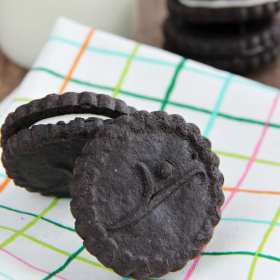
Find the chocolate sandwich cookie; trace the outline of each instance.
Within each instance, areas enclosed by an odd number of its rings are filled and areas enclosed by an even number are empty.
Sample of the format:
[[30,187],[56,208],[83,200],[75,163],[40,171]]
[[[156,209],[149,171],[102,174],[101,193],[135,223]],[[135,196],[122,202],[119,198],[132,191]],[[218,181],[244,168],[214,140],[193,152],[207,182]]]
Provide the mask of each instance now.
[[185,24],[180,20],[171,17],[164,23],[165,43],[165,49],[183,56],[192,59],[208,64],[221,69],[236,73],[243,73],[249,71],[253,71],[258,69],[272,60],[280,53],[280,20],[276,17],[268,20],[264,20],[256,22],[250,22],[242,24],[212,25],[195,25]]
[[2,135],[1,142],[3,150],[2,157],[2,161],[8,176],[13,179],[16,185],[23,187],[32,192],[38,192],[44,195],[52,195],[60,197],[70,197],[69,184],[73,177],[72,173],[76,158],[80,155],[85,143],[92,139],[94,135],[106,122],[98,118],[90,118],[86,120],[79,117],[67,124],[61,121],[56,124],[40,125],[34,125],[37,121],[51,117],[69,114],[79,113],[80,114],[84,113],[102,115],[110,118],[114,118],[135,112],[135,108],[127,106],[124,102],[106,95],[88,92],[78,93],[69,92],[61,95],[52,94],[19,107],[13,113],[9,114],[1,129]]
[[206,24],[219,23],[232,23],[243,22],[262,19],[272,17],[280,8],[280,0],[168,0],[168,8],[171,15],[189,23],[202,23]]
[[71,183],[70,189],[73,199],[71,203],[71,211],[76,220],[75,227],[77,232],[84,241],[85,248],[103,264],[110,268],[123,277],[132,277],[138,279],[145,279],[149,277],[161,277],[167,273],[182,269],[188,261],[200,255],[203,246],[209,242],[213,234],[213,228],[219,223],[221,216],[220,208],[224,201],[224,196],[222,190],[224,179],[218,168],[220,159],[211,151],[211,144],[209,140],[201,135],[197,125],[187,123],[180,115],[169,115],[162,111],[150,113],[141,111],[129,116],[124,116],[111,120],[96,133],[93,140],[85,145],[81,156],[77,159],[74,171],[74,179]]

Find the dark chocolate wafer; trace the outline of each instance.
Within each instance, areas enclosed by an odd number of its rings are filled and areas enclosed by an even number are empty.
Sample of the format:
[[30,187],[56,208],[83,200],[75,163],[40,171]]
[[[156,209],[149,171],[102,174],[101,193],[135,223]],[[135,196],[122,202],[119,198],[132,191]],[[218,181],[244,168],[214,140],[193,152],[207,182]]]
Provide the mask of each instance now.
[[164,23],[164,31],[166,39],[165,45],[165,49],[181,55],[185,57],[205,63],[221,69],[236,73],[242,73],[257,70],[262,66],[273,60],[279,54],[280,48],[280,21],[276,16],[272,19],[246,23],[242,24],[232,24],[222,25],[218,24],[212,25],[194,25],[186,24],[179,20],[171,17]]
[[94,114],[103,115],[111,118],[115,118],[119,116],[132,113],[136,111],[135,108],[127,106],[125,102],[119,99],[115,99],[105,94],[97,94],[90,92],[75,93],[73,92],[68,92],[61,95],[51,94],[41,99],[34,100],[27,104],[21,106],[16,109],[15,112],[9,114],[6,119],[1,129],[1,146],[14,134],[23,128],[27,128],[39,121],[50,117],[68,114]]
[[16,185],[23,187],[32,192],[38,192],[44,195],[52,195],[60,197],[70,197],[69,184],[73,177],[72,173],[76,158],[80,155],[85,143],[92,139],[97,130],[104,125],[104,120],[97,118],[90,118],[86,120],[81,118],[77,118],[69,123],[59,122],[57,124],[37,125],[30,126],[38,121],[49,117],[75,113],[83,113],[100,114],[112,118],[131,113],[137,110],[126,105],[123,101],[104,95],[86,92],[80,94],[74,93],[66,93],[60,96],[54,94],[49,95],[42,99],[32,101],[31,103],[21,106],[8,116],[5,123],[2,127],[2,137],[1,141],[3,150],[2,157],[2,161],[8,176],[13,179]]
[[75,228],[77,232],[84,240],[84,246],[92,254],[98,258],[101,263],[110,268],[123,277],[132,277],[138,279],[160,277],[169,272],[173,272],[183,268],[189,260],[196,258],[201,252],[203,246],[209,242],[213,234],[213,228],[220,222],[221,213],[220,208],[224,201],[222,187],[224,179],[218,168],[220,159],[211,151],[211,144],[209,140],[201,135],[197,125],[187,123],[180,115],[169,115],[163,111],[150,113],[142,111],[129,116],[123,116],[109,122],[94,135],[94,139],[84,147],[82,155],[77,159],[74,171],[74,178],[70,188],[73,199],[71,203],[71,211],[76,220]]
[[184,21],[190,23],[202,23],[206,24],[221,23],[238,23],[262,19],[272,17],[280,8],[280,0],[167,0],[169,10],[171,15]]

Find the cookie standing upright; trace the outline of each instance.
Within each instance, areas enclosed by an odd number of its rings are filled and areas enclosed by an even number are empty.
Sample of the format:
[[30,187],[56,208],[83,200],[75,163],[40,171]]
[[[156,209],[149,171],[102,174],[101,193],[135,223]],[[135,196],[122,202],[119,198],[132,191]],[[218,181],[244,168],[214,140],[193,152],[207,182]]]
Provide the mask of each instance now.
[[94,139],[86,145],[81,156],[76,162],[73,181],[70,188],[73,199],[71,203],[71,211],[76,220],[75,227],[77,232],[84,241],[84,246],[89,252],[97,257],[99,261],[123,277],[132,277],[138,279],[145,279],[149,277],[160,277],[171,271],[176,271],[183,268],[189,260],[193,259],[199,255],[203,246],[209,242],[213,234],[213,229],[219,221],[221,216],[220,208],[224,200],[222,189],[223,181],[223,176],[219,170],[219,159],[211,150],[211,144],[209,140],[201,135],[197,125],[186,123],[180,115],[169,115],[164,112],[158,112],[150,113],[142,111],[129,116],[123,116],[111,121],[94,135]]
[[77,93],[70,92],[62,95],[52,94],[19,107],[12,113],[8,115],[1,129],[1,143],[3,150],[2,161],[8,176],[13,179],[16,185],[23,187],[32,192],[39,192],[44,195],[54,195],[60,197],[65,197],[70,196],[69,188],[69,184],[73,177],[72,173],[76,159],[80,154],[86,142],[92,139],[93,135],[107,122],[99,118],[90,118],[86,120],[82,118],[77,118],[69,123],[59,122],[57,124],[39,125],[33,125],[40,120],[55,116],[70,114],[84,113],[102,115],[112,118],[136,112],[135,108],[127,106],[123,101],[101,94],[97,94],[89,92]]

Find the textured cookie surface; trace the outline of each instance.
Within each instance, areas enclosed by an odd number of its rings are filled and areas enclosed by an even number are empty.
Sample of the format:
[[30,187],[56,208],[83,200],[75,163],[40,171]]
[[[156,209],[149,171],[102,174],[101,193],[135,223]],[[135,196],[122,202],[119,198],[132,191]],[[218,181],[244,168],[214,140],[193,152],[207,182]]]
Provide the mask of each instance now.
[[275,58],[279,54],[280,48],[280,20],[276,17],[272,19],[258,22],[253,22],[244,24],[210,25],[187,25],[177,19],[171,17],[165,22],[164,31],[166,39],[165,45],[165,49],[181,55],[213,66],[225,70],[237,73],[241,73],[258,69]]
[[98,258],[100,262],[122,276],[143,279],[150,277],[159,277],[171,271],[176,271],[184,267],[187,262],[200,254],[203,246],[209,242],[212,237],[214,226],[220,221],[220,208],[224,201],[224,197],[222,192],[223,176],[218,169],[219,159],[211,150],[211,144],[208,139],[201,136],[198,128],[193,124],[186,123],[182,117],[161,112],[150,113],[142,111],[129,116],[123,116],[110,122],[96,133],[93,140],[86,145],[81,156],[77,159],[74,171],[74,179],[70,188],[73,199],[71,203],[71,211],[76,220],[76,231],[84,240],[84,244],[87,250]]
[[2,161],[8,176],[13,179],[15,184],[19,186],[24,187],[29,191],[34,192],[38,192],[44,195],[53,195],[59,197],[70,197],[69,185],[73,177],[73,169],[77,158],[80,154],[85,144],[92,139],[94,134],[104,125],[104,120],[97,118],[92,118],[85,120],[81,118],[77,118],[67,124],[60,122],[55,125],[50,124],[34,126],[30,129],[25,129],[21,130],[16,134],[9,138],[8,142],[3,146]]
[[68,92],[61,95],[51,94],[41,99],[34,100],[27,104],[21,106],[16,109],[15,112],[9,114],[6,119],[1,129],[1,145],[3,145],[12,135],[25,128],[29,128],[30,126],[43,119],[61,115],[83,113],[103,115],[111,118],[115,118],[122,115],[130,114],[136,111],[135,108],[127,106],[125,102],[119,99],[115,99],[105,94],[98,94],[91,92],[84,92],[80,93]]
[[278,0],[215,0],[168,0],[168,7],[171,14],[172,15],[186,22],[193,23],[202,23],[206,24],[213,23],[233,23],[244,22],[272,17],[280,8],[280,1]]
[[29,127],[38,121],[50,117],[75,113],[82,113],[101,114],[113,118],[123,115],[129,114],[137,110],[132,107],[127,106],[125,102],[106,95],[84,92],[80,94],[70,92],[60,96],[55,94],[49,95],[44,98],[37,100],[31,102],[18,108],[6,118],[5,124],[2,127],[2,136],[1,141],[3,150],[2,157],[2,161],[8,176],[13,179],[16,185],[23,187],[32,192],[38,192],[44,195],[52,195],[60,197],[70,197],[69,184],[73,177],[73,170],[76,158],[80,155],[85,144],[92,139],[97,130],[104,125],[104,120],[97,118],[90,118],[86,120],[81,118],[77,118],[69,123],[59,122],[54,125],[50,124],[46,125],[35,125],[30,128]]

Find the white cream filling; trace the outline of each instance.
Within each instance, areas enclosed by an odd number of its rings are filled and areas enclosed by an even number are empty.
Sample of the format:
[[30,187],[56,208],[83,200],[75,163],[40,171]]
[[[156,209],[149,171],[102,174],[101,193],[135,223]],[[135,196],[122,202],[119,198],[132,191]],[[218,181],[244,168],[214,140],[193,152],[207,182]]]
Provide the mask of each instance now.
[[67,115],[63,115],[49,118],[43,119],[35,123],[34,125],[45,124],[43,125],[50,124],[55,124],[60,121],[65,121],[63,122],[68,123],[72,120],[79,117],[80,118],[87,119],[91,117],[94,117],[104,119],[109,119],[108,117],[100,115],[88,114],[69,114]]
[[249,7],[270,3],[278,2],[280,0],[211,0],[200,0],[179,0],[180,3],[186,6],[196,8],[224,8],[245,7]]

